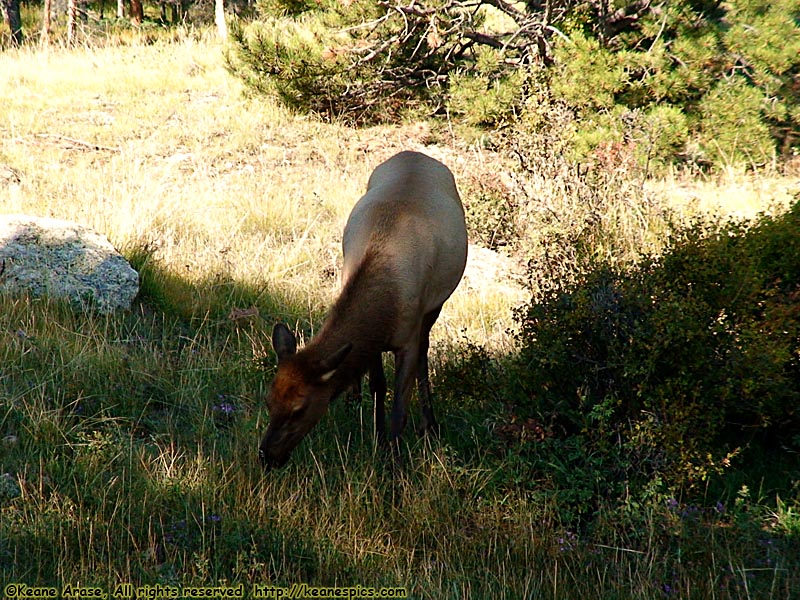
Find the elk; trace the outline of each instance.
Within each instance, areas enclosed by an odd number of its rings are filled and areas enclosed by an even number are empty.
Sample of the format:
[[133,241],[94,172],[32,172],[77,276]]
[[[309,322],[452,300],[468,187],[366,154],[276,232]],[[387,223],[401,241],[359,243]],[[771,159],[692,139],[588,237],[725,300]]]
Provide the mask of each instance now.
[[296,338],[285,324],[275,324],[271,340],[279,362],[267,399],[270,420],[259,449],[259,459],[266,470],[284,465],[299,442],[321,419],[332,400],[368,373],[370,393],[374,402],[374,427],[378,442],[386,441],[384,404],[387,388],[381,353],[393,352],[395,363],[395,382],[389,438],[395,453],[406,422],[407,407],[416,380],[421,410],[421,433],[434,432],[437,426],[432,407],[428,371],[429,335],[444,303],[456,288],[464,272],[468,252],[464,212],[452,173],[444,164],[419,152],[403,151],[380,164],[369,178],[366,192],[353,207],[343,232],[343,262],[341,291],[317,335],[298,351]]

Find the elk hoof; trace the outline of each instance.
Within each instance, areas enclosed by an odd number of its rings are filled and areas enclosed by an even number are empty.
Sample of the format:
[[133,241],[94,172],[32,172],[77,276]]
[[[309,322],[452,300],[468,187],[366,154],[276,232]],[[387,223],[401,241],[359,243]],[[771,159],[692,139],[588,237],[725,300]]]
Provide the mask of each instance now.
[[423,420],[423,421],[418,428],[417,432],[420,437],[427,437],[435,439],[439,438],[441,431],[439,424],[435,421],[429,421]]

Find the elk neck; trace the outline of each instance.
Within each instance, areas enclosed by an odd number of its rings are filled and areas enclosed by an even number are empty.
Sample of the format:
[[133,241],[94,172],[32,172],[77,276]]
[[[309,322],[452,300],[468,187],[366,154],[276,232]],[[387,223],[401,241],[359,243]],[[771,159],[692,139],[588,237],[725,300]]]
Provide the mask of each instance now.
[[302,352],[312,361],[322,360],[331,355],[348,343],[354,346],[334,377],[336,387],[343,389],[368,369],[371,358],[384,351],[389,350],[399,312],[397,304],[399,296],[398,279],[385,259],[375,250],[366,253],[361,263],[343,287],[338,298],[332,307],[319,333],[310,341]]

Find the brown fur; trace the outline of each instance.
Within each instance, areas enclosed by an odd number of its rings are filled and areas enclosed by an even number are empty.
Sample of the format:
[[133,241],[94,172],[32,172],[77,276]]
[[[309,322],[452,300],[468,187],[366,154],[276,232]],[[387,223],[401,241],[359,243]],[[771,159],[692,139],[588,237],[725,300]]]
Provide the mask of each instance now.
[[[347,386],[367,371],[370,359],[379,353],[393,350],[388,333],[395,329],[398,314],[397,303],[396,277],[390,272],[386,264],[381,263],[380,256],[370,252],[365,258],[358,270],[343,289],[320,332],[305,349],[311,354],[317,354],[320,359],[331,354],[348,342],[353,344],[352,350],[337,371],[336,379],[341,381],[341,386]],[[364,297],[370,302],[363,302]]]

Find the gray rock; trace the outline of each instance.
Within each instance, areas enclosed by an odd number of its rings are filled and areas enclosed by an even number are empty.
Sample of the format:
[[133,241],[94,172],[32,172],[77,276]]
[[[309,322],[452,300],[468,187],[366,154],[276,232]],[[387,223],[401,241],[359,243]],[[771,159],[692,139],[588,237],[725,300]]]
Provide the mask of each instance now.
[[4,473],[0,475],[0,500],[11,500],[21,495],[21,490],[16,477],[9,473]]
[[35,297],[45,296],[66,298],[78,308],[95,310],[102,313],[129,308],[139,289],[139,275],[111,244],[106,237],[86,227],[68,221],[21,215],[0,215],[0,293],[26,293]]

